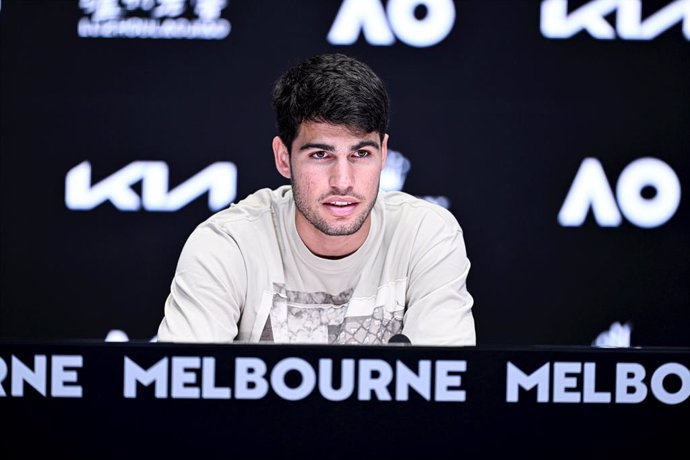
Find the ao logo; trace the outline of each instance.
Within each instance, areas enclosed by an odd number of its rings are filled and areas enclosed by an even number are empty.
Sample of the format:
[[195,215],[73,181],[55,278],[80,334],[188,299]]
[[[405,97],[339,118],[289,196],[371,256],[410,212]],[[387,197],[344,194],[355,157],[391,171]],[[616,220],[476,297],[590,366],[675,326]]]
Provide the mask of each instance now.
[[[680,203],[681,189],[678,177],[669,165],[657,158],[645,157],[632,162],[621,172],[616,185],[616,197],[615,199],[601,164],[596,158],[587,158],[583,160],[558,215],[558,221],[562,226],[575,227],[582,225],[591,206],[595,220],[600,226],[607,227],[620,226],[622,221],[621,211],[630,222],[638,227],[649,228],[657,227],[667,222],[675,213]],[[646,199],[641,193],[648,187],[655,189],[655,195]]]
[[409,171],[411,166],[410,161],[399,152],[391,149],[388,149],[387,157],[385,166],[381,174],[380,183],[380,188],[385,191],[402,191],[407,174]]
[[[430,47],[440,42],[450,33],[455,21],[455,7],[452,0],[388,0],[385,11],[380,0],[344,0],[327,37],[329,43],[336,45],[349,45],[354,44],[362,31],[368,44],[380,46],[389,46],[395,43],[396,37],[407,45],[418,47]],[[424,7],[425,13],[424,18],[417,18],[414,12],[419,11],[418,7]]]
[[[384,191],[402,191],[407,175],[411,168],[411,162],[399,151],[388,149],[386,163],[380,177],[380,189]],[[447,209],[450,207],[450,199],[446,196],[437,196],[426,195],[417,197],[438,205]]]
[[[230,204],[236,198],[237,175],[236,166],[230,162],[217,162],[208,166],[190,178],[169,191],[169,166],[163,161],[135,161],[95,184],[91,183],[91,165],[87,160],[69,170],[65,179],[65,203],[68,208],[74,210],[90,210],[109,200],[120,211],[136,211],[142,208],[148,211],[159,211],[168,212],[177,211],[208,191],[209,210],[216,211]],[[134,184],[141,182],[141,197],[131,188]]]
[[[591,1],[568,13],[568,0],[543,0],[541,4],[541,31],[546,38],[563,39],[569,38],[583,30],[587,31],[593,38],[604,40],[611,40],[617,37],[627,40],[651,40],[681,21],[683,33],[686,39],[690,40],[690,0],[674,0],[642,21],[642,0],[595,0]],[[605,18],[615,12],[616,14],[615,30]]]

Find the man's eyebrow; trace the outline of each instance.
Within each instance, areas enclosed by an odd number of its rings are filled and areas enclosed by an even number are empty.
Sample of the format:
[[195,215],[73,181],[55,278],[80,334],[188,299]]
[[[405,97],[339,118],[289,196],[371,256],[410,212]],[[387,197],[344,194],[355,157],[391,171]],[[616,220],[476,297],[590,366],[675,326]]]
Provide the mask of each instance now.
[[332,145],[319,143],[308,143],[303,145],[298,149],[301,151],[312,149],[324,150],[325,151],[334,151],[335,149],[336,148]]
[[367,146],[373,147],[377,149],[379,149],[380,148],[378,143],[374,141],[370,140],[364,140],[356,144],[350,148],[353,152]]
[[[312,149],[316,149],[326,151],[335,151],[335,146],[329,144],[319,143],[308,143],[303,145],[299,149],[299,151],[303,151]],[[356,151],[365,147],[369,146],[377,149],[381,148],[377,142],[370,140],[363,140],[356,144],[351,147],[351,151]]]

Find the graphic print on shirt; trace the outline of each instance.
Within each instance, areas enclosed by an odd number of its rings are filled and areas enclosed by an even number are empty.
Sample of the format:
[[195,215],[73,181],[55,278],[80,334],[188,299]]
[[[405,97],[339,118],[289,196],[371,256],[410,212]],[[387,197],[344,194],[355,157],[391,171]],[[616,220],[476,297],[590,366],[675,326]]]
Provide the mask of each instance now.
[[389,338],[402,330],[402,322],[404,310],[406,279],[391,282],[379,287],[374,296],[353,298],[353,287],[335,295],[323,292],[303,292],[288,290],[284,284],[274,283],[274,292],[270,314],[266,327],[271,329],[271,334],[265,332],[262,337],[272,336],[273,341],[281,343],[315,343],[366,344],[387,343]]

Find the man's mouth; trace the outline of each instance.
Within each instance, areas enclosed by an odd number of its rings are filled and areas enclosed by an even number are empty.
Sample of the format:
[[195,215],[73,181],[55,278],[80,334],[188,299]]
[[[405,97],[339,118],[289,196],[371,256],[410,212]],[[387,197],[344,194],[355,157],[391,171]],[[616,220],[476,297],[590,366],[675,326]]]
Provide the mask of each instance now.
[[330,214],[336,217],[348,217],[353,213],[357,206],[359,202],[352,200],[334,199],[332,200],[328,200],[323,203],[328,210]]

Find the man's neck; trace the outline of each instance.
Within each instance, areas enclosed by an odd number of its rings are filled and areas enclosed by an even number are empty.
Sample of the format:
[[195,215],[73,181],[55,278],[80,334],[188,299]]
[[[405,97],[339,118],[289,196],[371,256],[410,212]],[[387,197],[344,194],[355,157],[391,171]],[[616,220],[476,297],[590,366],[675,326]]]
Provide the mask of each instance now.
[[352,235],[336,236],[331,236],[323,233],[312,225],[297,212],[296,219],[296,226],[297,232],[307,248],[316,256],[328,259],[338,259],[346,257],[357,251],[364,243],[369,233],[371,225],[371,216],[369,216],[359,230]]

